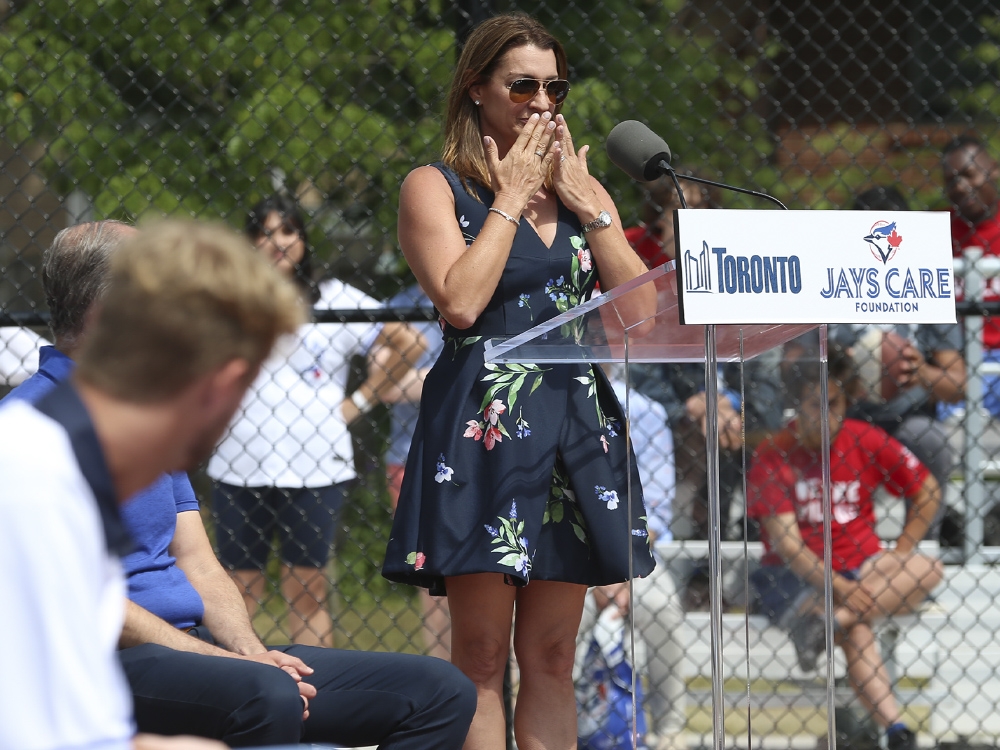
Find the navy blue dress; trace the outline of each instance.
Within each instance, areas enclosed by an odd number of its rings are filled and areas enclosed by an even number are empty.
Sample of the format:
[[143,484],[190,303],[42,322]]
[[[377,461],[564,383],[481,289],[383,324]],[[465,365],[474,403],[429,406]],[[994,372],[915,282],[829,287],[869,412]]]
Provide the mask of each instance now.
[[[444,348],[424,383],[419,416],[407,463],[383,570],[387,579],[431,588],[432,593],[443,593],[444,577],[483,572],[503,573],[510,584],[523,585],[533,579],[600,585],[628,580],[628,550],[634,551],[633,575],[646,576],[653,568],[637,469],[632,458],[633,513],[628,514],[627,491],[628,454],[623,412],[600,366],[585,365],[485,364],[485,341],[494,336],[514,336],[588,299],[598,278],[577,217],[560,203],[556,238],[549,249],[525,220],[517,230],[504,272],[490,303],[473,326],[463,331],[444,325]],[[493,194],[480,188],[481,203],[467,194],[454,173],[439,165],[455,195],[456,217],[470,245],[486,221]]]

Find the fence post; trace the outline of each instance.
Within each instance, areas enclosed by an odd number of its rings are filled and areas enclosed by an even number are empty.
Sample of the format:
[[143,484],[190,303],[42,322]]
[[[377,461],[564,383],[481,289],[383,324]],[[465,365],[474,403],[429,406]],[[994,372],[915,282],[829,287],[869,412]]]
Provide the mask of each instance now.
[[[981,314],[970,314],[965,319],[966,364],[968,376],[966,386],[966,406],[964,418],[965,453],[964,458],[965,529],[964,556],[966,564],[981,563],[987,493],[983,477],[986,455],[979,438],[984,434],[988,418],[983,409],[983,394],[981,370],[983,362],[982,334],[983,328],[983,318]],[[983,255],[983,248],[971,247],[964,250],[964,296],[967,301],[981,301],[985,290],[985,279],[979,263]]]

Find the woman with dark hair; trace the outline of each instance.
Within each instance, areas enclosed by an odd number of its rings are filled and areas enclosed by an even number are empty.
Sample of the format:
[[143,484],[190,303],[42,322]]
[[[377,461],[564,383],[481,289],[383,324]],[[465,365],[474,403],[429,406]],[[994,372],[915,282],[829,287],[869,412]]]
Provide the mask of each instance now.
[[[280,545],[281,591],[288,605],[287,630],[293,643],[332,646],[332,621],[327,604],[329,585],[324,569],[330,556],[339,511],[356,472],[348,424],[369,408],[403,375],[423,348],[423,339],[405,324],[335,323],[308,323],[301,328],[293,345],[276,347],[276,352],[265,364],[207,469],[214,482],[213,497],[219,555],[243,593],[251,616],[263,599],[267,563],[276,534]],[[299,283],[304,297],[313,305],[341,309],[381,308],[381,303],[336,279],[314,284],[303,216],[290,198],[278,195],[258,202],[249,212],[245,228],[254,248]],[[345,395],[350,359],[357,354],[368,354],[370,376],[352,396]]]
[[[586,300],[598,281],[605,292],[642,274],[646,267],[625,240],[613,200],[587,169],[587,145],[577,150],[561,108],[570,89],[563,47],[542,25],[525,14],[495,16],[475,28],[463,48],[448,99],[442,162],[413,170],[401,186],[398,230],[400,245],[416,277],[442,316],[445,348],[424,382],[419,419],[407,462],[383,573],[389,578],[447,593],[452,617],[452,661],[478,685],[479,703],[466,748],[504,748],[505,732],[502,685],[516,607],[513,643],[521,674],[514,728],[519,747],[575,749],[576,715],[572,676],[575,641],[587,587],[649,574],[653,565],[641,501],[627,502],[629,454],[622,410],[604,373],[592,365],[484,365],[485,339],[519,333]],[[632,488],[641,484],[632,460]]]
[[291,270],[292,280],[299,284],[309,302],[314,304],[319,298],[318,286],[313,278],[312,258],[303,217],[294,200],[290,196],[278,194],[261,200],[250,209],[245,220],[245,233],[262,252],[270,252],[275,265],[285,271]]

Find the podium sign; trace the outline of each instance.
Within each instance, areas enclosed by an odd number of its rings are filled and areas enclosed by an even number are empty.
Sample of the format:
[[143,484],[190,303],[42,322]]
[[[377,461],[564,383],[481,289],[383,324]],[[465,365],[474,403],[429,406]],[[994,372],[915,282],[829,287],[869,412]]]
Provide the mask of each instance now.
[[679,210],[675,214],[680,322],[687,324],[769,324],[838,323],[915,324],[956,322],[950,221],[947,212],[869,211]]

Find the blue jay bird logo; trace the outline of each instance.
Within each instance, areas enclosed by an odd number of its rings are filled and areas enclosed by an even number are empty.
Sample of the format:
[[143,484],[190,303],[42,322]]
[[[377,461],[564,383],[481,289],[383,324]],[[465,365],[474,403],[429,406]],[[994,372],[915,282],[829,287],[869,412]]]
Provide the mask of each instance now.
[[893,258],[904,238],[897,231],[897,225],[895,221],[890,223],[880,219],[873,224],[868,235],[863,238],[869,243],[871,252],[875,258],[885,264]]

